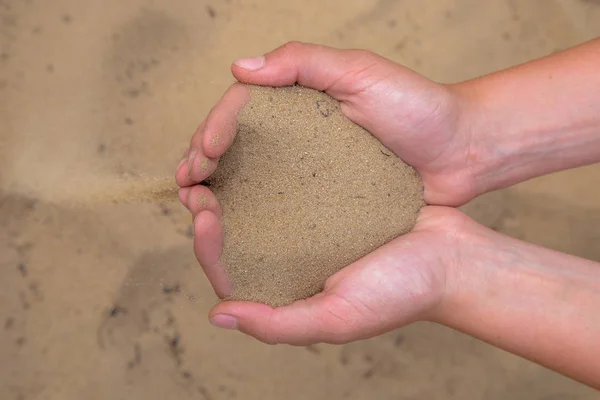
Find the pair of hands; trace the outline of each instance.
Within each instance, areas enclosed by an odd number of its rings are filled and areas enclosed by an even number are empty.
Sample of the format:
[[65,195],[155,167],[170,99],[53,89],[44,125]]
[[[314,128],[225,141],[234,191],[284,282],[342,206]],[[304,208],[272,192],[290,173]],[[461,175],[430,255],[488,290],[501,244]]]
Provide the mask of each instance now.
[[[236,61],[232,67],[233,76],[243,83],[259,85],[282,86],[296,83],[325,92],[340,101],[343,114],[369,131],[398,156],[417,170],[423,180],[425,201],[430,205],[423,208],[412,232],[394,240],[335,274],[327,281],[323,292],[311,298],[275,309],[259,303],[232,301],[221,302],[210,313],[210,322],[220,327],[239,330],[267,343],[306,345],[319,342],[341,343],[375,336],[418,320],[442,321],[448,303],[460,284],[462,261],[470,245],[486,234],[486,228],[479,226],[455,208],[480,194],[476,175],[481,166],[469,121],[470,102],[451,86],[437,84],[397,64],[366,51],[342,50],[300,43],[289,43],[264,56]],[[216,199],[209,189],[198,184],[216,170],[218,161],[234,140],[237,113],[249,98],[247,87],[236,83],[224,95],[195,133],[176,173],[180,200],[192,213],[194,220],[194,251],[219,297],[228,296],[230,284],[220,259],[224,233],[220,221],[221,210]]]

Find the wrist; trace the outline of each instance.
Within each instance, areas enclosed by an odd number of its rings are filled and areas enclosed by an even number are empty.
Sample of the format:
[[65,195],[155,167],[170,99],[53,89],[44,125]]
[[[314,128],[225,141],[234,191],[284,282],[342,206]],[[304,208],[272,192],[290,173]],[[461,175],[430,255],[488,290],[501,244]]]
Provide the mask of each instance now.
[[[461,104],[460,128],[469,138],[469,149],[466,162],[472,174],[477,194],[507,187],[525,180],[553,172],[590,164],[600,161],[600,117],[597,91],[590,90],[599,80],[595,70],[597,63],[592,53],[584,47],[450,86]],[[591,44],[593,50],[599,42]]]
[[592,385],[600,385],[596,353],[590,347],[594,347],[600,334],[600,321],[595,317],[600,303],[600,275],[597,263],[545,249],[507,237],[483,227],[469,231],[459,251],[458,263],[447,270],[448,287],[432,321],[462,332],[505,350]]
[[481,248],[482,239],[476,232],[480,228],[485,229],[465,215],[461,229],[445,234],[454,236],[452,248],[452,257],[448,257],[444,265],[445,287],[440,300],[428,316],[429,321],[455,328],[455,316],[464,311],[463,304],[468,304],[474,296],[472,286],[478,279],[478,271],[476,266],[485,263],[483,252],[477,252],[472,249]]
[[462,313],[478,296],[477,290],[483,288],[486,283],[486,276],[489,272],[491,262],[498,253],[497,246],[498,238],[504,237],[479,224],[460,211],[452,208],[430,206],[426,217],[422,215],[419,218],[418,231],[439,230],[444,244],[443,256],[435,261],[436,266],[440,266],[439,275],[443,284],[439,285],[433,296],[436,300],[421,319],[449,326],[453,326],[451,323],[456,315]]
[[505,173],[508,168],[511,159],[517,157],[520,147],[519,142],[501,143],[500,140],[508,130],[509,118],[498,117],[503,114],[497,112],[492,104],[490,89],[485,83],[483,78],[454,84],[450,87],[456,98],[459,105],[459,114],[457,126],[457,130],[465,139],[468,144],[465,154],[465,168],[472,182],[472,198],[493,190],[511,185],[505,181],[507,177]]
[[[446,234],[454,236],[453,257],[449,257],[445,268],[446,286],[442,298],[432,315],[431,321],[469,333],[473,333],[470,325],[481,323],[480,318],[485,318],[485,305],[492,302],[495,297],[508,297],[514,300],[519,296],[528,296],[543,279],[527,270],[523,271],[522,266],[538,264],[535,256],[531,257],[527,256],[533,246],[498,233],[465,216],[460,228]],[[499,302],[498,306],[505,307],[508,303]],[[534,271],[540,268],[532,267]],[[495,307],[490,307],[489,312]]]
[[480,186],[481,177],[490,169],[487,164],[487,160],[483,155],[486,149],[480,146],[475,137],[478,130],[480,114],[474,109],[478,102],[473,99],[473,93],[463,84],[455,84],[449,85],[443,84],[440,92],[442,99],[440,109],[444,109],[440,113],[444,115],[443,124],[437,130],[436,135],[449,138],[441,147],[443,152],[425,165],[420,165],[419,172],[425,184],[425,199],[428,204],[434,205],[458,207],[470,201],[485,191]]

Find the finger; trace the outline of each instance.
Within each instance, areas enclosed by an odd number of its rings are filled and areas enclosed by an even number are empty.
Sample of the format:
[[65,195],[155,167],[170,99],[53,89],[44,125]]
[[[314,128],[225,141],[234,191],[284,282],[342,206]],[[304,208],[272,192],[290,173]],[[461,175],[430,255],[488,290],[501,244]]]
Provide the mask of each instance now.
[[389,68],[396,68],[395,64],[370,52],[361,50],[341,50],[319,45],[294,42],[290,42],[263,56],[235,61],[232,66],[232,74],[241,82],[258,85],[279,86],[291,85],[296,83],[322,91],[326,92],[341,101],[345,101],[345,95],[359,92],[360,87],[371,84],[375,77],[382,75],[365,72],[372,69],[378,69],[389,73]]
[[216,294],[221,298],[228,296],[231,291],[231,283],[227,276],[223,262],[220,259],[222,251],[224,232],[222,225],[219,219],[213,212],[207,211],[201,211],[194,219],[194,252],[207,277],[211,283]]
[[189,191],[193,188],[191,187],[183,187],[178,190],[178,195],[179,199],[183,206],[187,208],[189,210],[188,202],[189,196]]
[[189,148],[186,152],[187,156],[187,160],[184,159],[180,164],[176,172],[176,183],[181,187],[185,187],[195,185],[208,177],[216,168],[218,160],[214,160],[207,157],[204,153],[202,145],[206,121],[205,119],[199,126],[191,139]]
[[195,138],[198,143],[192,143],[188,164],[187,174],[188,182],[192,182],[192,184],[197,184],[208,178],[216,169],[218,164],[218,159],[214,159],[207,156],[204,152],[202,144],[203,139],[203,135],[197,135]]
[[250,99],[250,93],[248,87],[242,84],[236,83],[228,89],[219,102],[212,109],[206,121],[202,144],[205,155],[211,158],[217,158],[223,155],[227,149],[231,146],[237,132],[237,117],[239,112]]
[[249,89],[245,86],[238,83],[231,86],[210,112],[208,116],[198,128],[192,137],[187,151],[188,159],[181,162],[176,175],[176,181],[181,187],[189,186],[199,183],[207,178],[217,169],[218,159],[232,145],[237,129],[237,115],[250,98]]
[[197,185],[190,188],[187,192],[188,197],[186,200],[187,207],[190,211],[193,217],[203,211],[209,211],[216,215],[219,220],[222,216],[222,210],[215,196],[208,187],[201,185]]
[[371,52],[362,50],[339,50],[319,45],[291,42],[263,56],[235,61],[232,67],[233,74],[241,82],[259,85],[282,86],[296,83],[325,92],[340,102],[341,111],[352,121],[366,129],[404,160],[410,163],[415,158],[413,149],[423,145],[422,137],[418,134],[407,135],[416,130],[411,128],[424,122],[415,120],[415,116],[422,115],[424,109],[436,108],[432,104],[439,104],[440,99],[448,99],[448,94],[445,88],[426,79],[411,70],[401,66]]
[[210,312],[209,317],[212,324],[219,327],[239,330],[267,344],[277,344],[281,343],[302,346],[323,342],[339,344],[355,340],[357,332],[360,332],[360,317],[335,295],[322,293],[305,300],[299,300],[288,306],[274,308],[264,304],[244,301],[224,301],[219,304]]
[[190,148],[186,149],[180,162],[176,170],[175,178],[177,186],[184,187],[189,186],[193,184],[189,178],[187,174],[189,158]]
[[211,322],[218,326],[237,329],[267,343],[285,343],[297,345],[304,345],[321,342],[337,344],[371,337],[425,317],[440,301],[445,285],[445,278],[441,272],[432,270],[430,266],[442,264],[437,251],[431,251],[431,228],[426,228],[400,237],[382,246],[373,252],[339,271],[328,279],[323,292],[305,300],[295,302],[288,306],[276,308],[254,302],[225,301],[216,306],[210,313]]

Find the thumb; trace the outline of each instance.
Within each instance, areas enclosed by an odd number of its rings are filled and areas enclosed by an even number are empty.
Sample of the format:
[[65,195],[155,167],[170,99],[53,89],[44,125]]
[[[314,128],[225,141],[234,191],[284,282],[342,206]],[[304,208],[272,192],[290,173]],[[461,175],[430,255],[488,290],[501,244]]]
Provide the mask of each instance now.
[[439,302],[442,291],[441,276],[428,273],[426,266],[437,262],[437,252],[431,250],[429,258],[423,256],[423,246],[430,247],[432,241],[428,238],[429,232],[411,233],[388,243],[331,276],[327,281],[323,292],[304,300],[297,301],[287,306],[275,308],[260,303],[239,301],[225,301],[215,306],[209,315],[212,324],[219,327],[239,330],[269,344],[283,343],[297,345],[307,345],[322,342],[337,344],[368,338],[421,318]]
[[307,345],[323,342],[335,344],[345,343],[357,339],[356,334],[361,331],[365,316],[341,297],[330,292],[318,294],[308,299],[297,301],[290,305],[276,308],[260,303],[241,301],[224,301],[217,305],[209,314],[209,318],[212,324],[218,327],[238,330],[268,344],[276,344]]
[[[419,161],[424,146],[430,146],[423,139],[427,132],[425,126],[437,127],[445,121],[447,105],[450,96],[446,88],[423,77],[415,72],[371,52],[363,50],[341,50],[319,45],[296,42],[290,42],[263,56],[236,60],[232,66],[232,73],[239,82],[250,84],[276,87],[297,84],[325,92],[340,102],[342,112],[351,120],[366,129],[404,160],[412,165]],[[433,138],[444,145],[445,136]]]
[[240,82],[257,85],[274,86],[285,86],[297,83],[320,91],[324,91],[341,101],[345,100],[344,95],[358,93],[362,88],[367,87],[396,70],[398,66],[390,61],[371,52],[363,50],[341,50],[319,45],[296,42],[290,42],[263,56],[236,60],[232,66],[232,73]]

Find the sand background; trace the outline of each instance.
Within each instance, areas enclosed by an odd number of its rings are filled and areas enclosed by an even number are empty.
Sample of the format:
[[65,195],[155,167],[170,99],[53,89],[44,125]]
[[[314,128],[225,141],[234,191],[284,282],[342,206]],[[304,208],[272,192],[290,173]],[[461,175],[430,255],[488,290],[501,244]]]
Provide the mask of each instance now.
[[[192,256],[189,216],[179,205],[81,205],[48,200],[74,188],[63,181],[66,175],[83,182],[97,176],[144,175],[148,177],[170,175],[194,129],[232,80],[227,66],[233,58],[263,53],[287,40],[297,39],[344,47],[368,48],[438,80],[452,83],[559,50],[600,34],[600,6],[597,1],[555,0],[452,0],[242,1],[141,0],[90,2],[70,0],[0,0],[0,184],[13,188],[0,193],[0,393],[2,399],[364,399],[588,399],[599,398],[592,390],[481,342],[439,326],[422,322],[375,339],[339,346],[319,345],[307,348],[268,347],[242,335],[210,328],[205,315],[216,299]],[[600,168],[595,166],[553,175],[482,197],[464,208],[470,215],[503,233],[599,261]],[[19,190],[24,178],[31,191]]]

